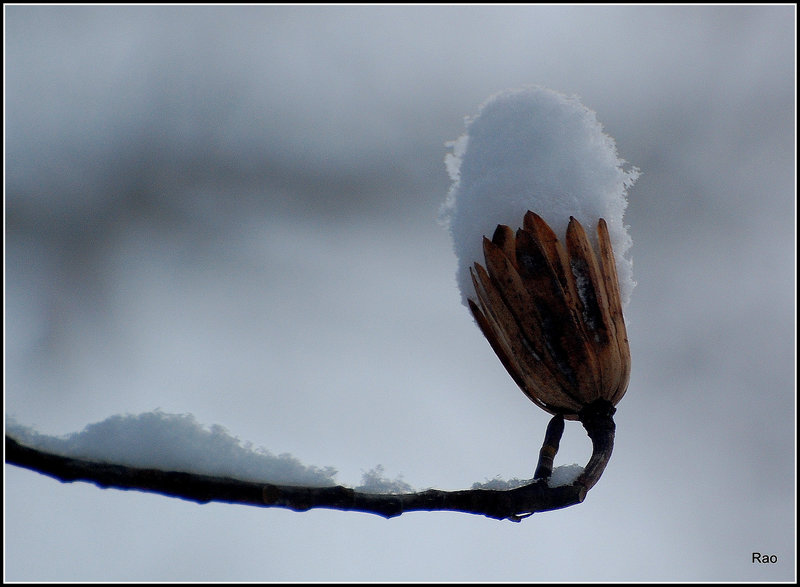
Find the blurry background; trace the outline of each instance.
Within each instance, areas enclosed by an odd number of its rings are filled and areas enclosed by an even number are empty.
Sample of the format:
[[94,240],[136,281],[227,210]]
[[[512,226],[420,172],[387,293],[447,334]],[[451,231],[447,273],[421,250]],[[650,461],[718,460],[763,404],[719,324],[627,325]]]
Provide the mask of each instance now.
[[[320,510],[303,513],[223,505],[199,505],[147,494],[65,484],[15,467],[5,466],[6,579],[13,580],[513,580],[792,580],[795,566],[795,271],[795,7],[539,7],[444,7],[50,7],[5,6],[6,414],[47,434],[66,434],[117,413],[185,412],[275,453],[290,452],[308,465],[337,467],[339,482],[353,485],[376,464],[415,487],[466,488],[478,480],[531,476],[548,417],[517,390],[460,302],[451,243],[435,217],[448,189],[444,143],[463,134],[463,120],[494,92],[533,83],[580,96],[618,143],[619,154],[644,172],[631,193],[626,221],[632,227],[635,291],[626,315],[633,356],[633,380],[617,414],[617,444],[611,465],[583,504],[512,524],[459,513],[410,513],[389,522],[373,515]],[[556,464],[586,463],[591,449],[582,427],[570,424]],[[752,552],[778,555],[776,565],[752,564]]]

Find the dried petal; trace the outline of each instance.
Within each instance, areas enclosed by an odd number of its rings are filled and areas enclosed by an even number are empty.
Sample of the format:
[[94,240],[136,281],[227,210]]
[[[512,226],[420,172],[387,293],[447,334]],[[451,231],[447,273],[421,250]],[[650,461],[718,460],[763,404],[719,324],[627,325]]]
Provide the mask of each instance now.
[[617,404],[625,392],[630,374],[630,355],[621,306],[615,263],[605,221],[601,219],[598,225],[599,255],[595,253],[582,226],[572,217],[567,231],[565,248],[544,220],[533,212],[527,212],[522,227],[515,234],[509,227],[499,224],[491,240],[484,238],[483,246],[486,269],[476,262],[471,272],[477,299],[468,302],[479,326],[512,378],[529,398],[548,412],[576,420],[581,409],[600,398]]
[[539,338],[531,338],[526,335],[505,301],[496,283],[482,266],[475,264],[473,279],[486,323],[492,329],[493,337],[486,336],[492,345],[492,337],[507,357],[499,357],[508,370],[514,369],[512,376],[524,392],[535,401],[555,409],[567,409],[571,411],[580,408],[581,403],[568,395],[548,363],[543,360],[545,351]]
[[502,250],[505,256],[515,265],[515,246],[516,248],[514,232],[507,225],[498,225],[493,235],[491,242]]
[[598,235],[600,255],[600,264],[607,293],[609,309],[614,327],[614,336],[618,347],[620,363],[620,369],[619,378],[616,389],[609,398],[613,405],[617,404],[626,392],[630,376],[631,358],[627,333],[622,310],[619,284],[614,256],[607,225],[605,220],[601,218],[598,224]]
[[611,316],[604,278],[597,259],[584,229],[577,220],[571,217],[567,232],[567,248],[578,297],[583,319],[582,323],[586,331],[587,338],[597,360],[600,376],[602,393],[599,397],[610,399],[611,394],[618,388],[622,369],[618,345],[615,339],[616,330]]
[[528,311],[533,307],[548,355],[557,370],[568,379],[568,393],[582,403],[594,401],[599,393],[599,380],[595,376],[596,371],[595,362],[580,324],[576,321],[568,299],[556,273],[549,262],[541,246],[532,233],[523,229],[517,232],[517,258],[523,285],[528,293],[529,304]]

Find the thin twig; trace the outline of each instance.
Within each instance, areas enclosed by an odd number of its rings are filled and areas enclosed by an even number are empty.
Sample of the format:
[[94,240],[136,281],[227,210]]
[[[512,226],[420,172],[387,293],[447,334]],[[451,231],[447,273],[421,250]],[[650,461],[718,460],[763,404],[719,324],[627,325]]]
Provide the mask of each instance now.
[[5,459],[7,463],[30,469],[65,482],[84,481],[106,488],[151,492],[204,504],[212,501],[266,507],[280,507],[302,512],[316,507],[370,513],[390,518],[412,511],[454,511],[483,515],[495,519],[517,521],[533,513],[558,509],[581,503],[585,497],[587,489],[581,485],[549,486],[545,479],[511,490],[488,490],[480,489],[453,491],[430,490],[404,494],[373,494],[359,492],[342,486],[324,487],[303,487],[251,482],[189,473],[140,468],[82,460],[48,453],[22,445],[11,437],[5,436]]
[[555,456],[559,448],[560,440],[563,434],[564,428],[564,419],[562,415],[557,415],[552,418],[547,427],[544,441],[540,452],[538,464],[534,475],[534,479],[549,479],[553,469]]
[[610,459],[613,450],[615,434],[615,425],[613,417],[616,410],[608,400],[599,399],[583,408],[579,414],[579,418],[592,442],[593,448],[593,453],[584,471],[575,483],[584,486],[587,491],[593,487],[600,478]]

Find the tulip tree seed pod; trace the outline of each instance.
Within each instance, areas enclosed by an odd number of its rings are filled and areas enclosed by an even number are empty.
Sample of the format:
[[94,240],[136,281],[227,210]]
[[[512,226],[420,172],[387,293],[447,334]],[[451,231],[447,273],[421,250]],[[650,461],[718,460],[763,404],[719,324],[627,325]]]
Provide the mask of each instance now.
[[[597,227],[597,250],[593,247],[583,226],[574,218],[570,218],[564,245],[541,217],[528,210],[517,232],[504,225],[498,225],[491,239],[483,238],[484,266],[476,262],[470,270],[476,298],[467,301],[478,325],[513,380],[534,403],[557,418],[581,421],[592,439],[595,452],[579,482],[590,488],[600,478],[613,446],[614,426],[612,416],[627,388],[630,374],[630,355],[613,252],[605,219],[600,218]],[[557,437],[553,448],[553,434],[548,434],[549,441],[542,450],[542,458],[552,459],[558,446]]]

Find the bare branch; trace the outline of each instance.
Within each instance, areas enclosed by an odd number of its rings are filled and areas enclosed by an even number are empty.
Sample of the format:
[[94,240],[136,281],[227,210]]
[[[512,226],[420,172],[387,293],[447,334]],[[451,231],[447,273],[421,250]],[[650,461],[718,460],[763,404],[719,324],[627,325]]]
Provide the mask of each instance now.
[[584,486],[588,492],[599,480],[609,461],[613,450],[615,434],[615,424],[613,417],[616,410],[610,401],[601,398],[583,408],[579,414],[579,418],[592,442],[593,448],[593,453],[582,474],[575,483]]
[[105,488],[151,492],[204,504],[212,501],[264,507],[279,507],[301,512],[314,508],[325,508],[370,513],[390,518],[412,511],[455,511],[482,515],[499,520],[519,521],[533,513],[558,509],[581,503],[588,489],[581,483],[550,488],[546,479],[539,479],[525,486],[509,490],[494,490],[478,489],[454,491],[429,490],[404,494],[375,494],[358,492],[344,486],[322,487],[303,487],[251,482],[189,473],[139,468],[76,459],[48,453],[22,445],[7,435],[5,441],[5,462],[53,477],[63,482],[86,481]]

